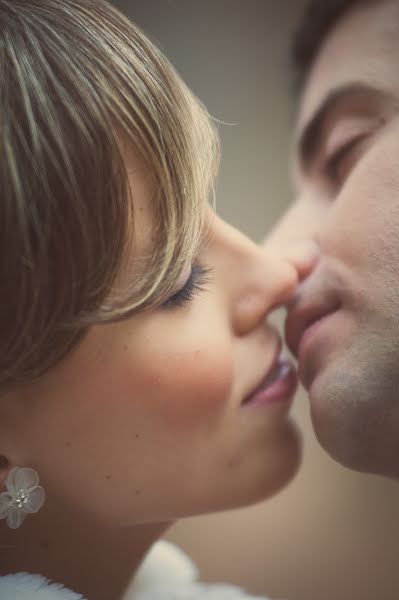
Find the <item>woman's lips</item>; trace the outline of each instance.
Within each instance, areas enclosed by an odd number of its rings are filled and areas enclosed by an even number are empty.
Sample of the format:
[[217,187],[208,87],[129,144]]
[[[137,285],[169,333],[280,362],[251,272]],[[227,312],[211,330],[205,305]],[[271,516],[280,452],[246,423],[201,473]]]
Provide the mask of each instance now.
[[291,399],[296,390],[298,383],[298,379],[296,371],[292,363],[286,357],[280,356],[273,366],[267,373],[261,382],[252,393],[244,399],[242,406],[249,407],[254,407],[273,404],[279,402]]

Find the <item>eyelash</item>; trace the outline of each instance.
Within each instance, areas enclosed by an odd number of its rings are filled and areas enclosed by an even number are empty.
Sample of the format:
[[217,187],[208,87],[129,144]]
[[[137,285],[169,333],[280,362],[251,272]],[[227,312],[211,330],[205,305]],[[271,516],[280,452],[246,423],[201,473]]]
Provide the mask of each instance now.
[[213,269],[204,267],[200,265],[193,265],[189,279],[181,289],[163,303],[161,309],[169,310],[180,307],[193,300],[195,296],[205,289],[210,280],[209,275]]

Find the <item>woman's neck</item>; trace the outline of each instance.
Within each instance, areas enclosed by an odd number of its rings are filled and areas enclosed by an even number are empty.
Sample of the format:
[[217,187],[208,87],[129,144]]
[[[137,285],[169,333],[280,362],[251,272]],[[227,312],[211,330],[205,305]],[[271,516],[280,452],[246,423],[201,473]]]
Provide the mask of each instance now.
[[19,530],[5,530],[4,522],[0,522],[0,575],[23,571],[42,575],[82,595],[89,600],[119,600],[150,547],[173,523],[162,523],[142,525],[121,529],[102,528],[99,524],[89,523],[85,519],[70,521],[57,518],[53,522],[47,518],[45,523],[42,519],[28,518]]

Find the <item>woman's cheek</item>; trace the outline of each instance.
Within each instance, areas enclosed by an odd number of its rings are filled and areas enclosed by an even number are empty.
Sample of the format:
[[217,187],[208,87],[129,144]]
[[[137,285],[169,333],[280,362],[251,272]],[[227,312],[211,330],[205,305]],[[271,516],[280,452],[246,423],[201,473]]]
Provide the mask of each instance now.
[[208,349],[191,349],[184,352],[165,352],[143,360],[141,364],[135,366],[134,385],[137,391],[137,397],[152,418],[162,422],[164,426],[180,429],[192,429],[199,424],[208,422],[211,427],[217,422],[217,416],[227,409],[231,400],[231,394],[233,383],[233,362],[230,352],[219,346],[215,346]]

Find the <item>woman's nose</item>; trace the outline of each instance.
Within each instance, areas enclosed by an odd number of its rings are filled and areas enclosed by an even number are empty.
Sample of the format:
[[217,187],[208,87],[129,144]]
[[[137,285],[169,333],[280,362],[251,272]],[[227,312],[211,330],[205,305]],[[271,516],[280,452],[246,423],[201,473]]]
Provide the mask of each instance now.
[[298,283],[298,274],[296,269],[290,261],[265,250],[248,241],[247,254],[247,263],[242,265],[242,279],[237,292],[233,315],[234,330],[238,336],[246,335],[263,323],[270,312],[282,305],[287,304],[292,298]]

